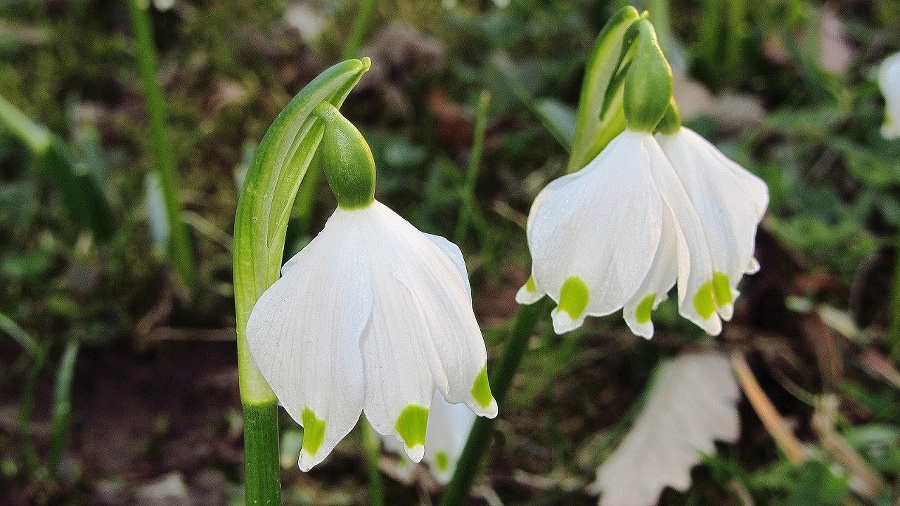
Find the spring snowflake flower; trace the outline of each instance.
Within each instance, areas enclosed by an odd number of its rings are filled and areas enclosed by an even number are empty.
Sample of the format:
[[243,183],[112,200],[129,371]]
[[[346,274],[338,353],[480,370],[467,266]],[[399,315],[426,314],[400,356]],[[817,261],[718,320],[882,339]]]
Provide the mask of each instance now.
[[[431,473],[440,484],[445,485],[449,482],[455,471],[457,463],[475,420],[475,414],[463,404],[450,404],[436,391],[432,401],[432,407],[429,413],[427,430],[425,438],[425,452],[423,461],[427,463]],[[395,438],[384,437],[385,446],[392,451],[405,455],[403,447]],[[401,479],[409,479],[414,468],[406,459],[398,470],[403,473]]]
[[900,53],[896,53],[884,60],[879,69],[878,76],[878,82],[885,99],[885,119],[881,131],[882,135],[886,138],[900,138]]
[[682,128],[675,134],[658,136],[626,129],[583,169],[553,181],[539,194],[530,211],[527,234],[533,260],[532,277],[517,294],[518,303],[532,303],[546,293],[559,304],[552,314],[557,334],[581,327],[586,315],[603,316],[623,308],[624,319],[635,334],[650,338],[653,333],[651,314],[678,280],[679,312],[713,336],[721,332],[721,319],[729,319],[741,274],[759,268],[752,256],[756,227],[768,202],[766,184],[730,160],[692,131]]
[[367,145],[353,126],[332,107],[319,112],[326,121],[322,151],[326,175],[340,205],[317,236],[282,267],[282,277],[263,293],[251,312],[246,329],[248,344],[254,361],[288,413],[305,428],[298,466],[305,471],[323,460],[356,423],[362,411],[378,433],[396,437],[414,462],[422,460],[430,410],[436,390],[450,403],[463,403],[477,415],[495,417],[498,410],[487,381],[485,345],[472,309],[471,292],[460,248],[443,238],[423,233],[374,198],[374,163]]

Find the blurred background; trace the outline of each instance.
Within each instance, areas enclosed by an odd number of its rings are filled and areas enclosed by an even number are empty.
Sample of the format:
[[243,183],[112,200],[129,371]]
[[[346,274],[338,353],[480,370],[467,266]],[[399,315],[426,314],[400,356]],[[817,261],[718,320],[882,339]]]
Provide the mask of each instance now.
[[[626,2],[534,0],[396,0],[362,1],[167,0],[144,6],[109,0],[0,0],[0,96],[24,116],[0,124],[0,504],[241,504],[242,418],[237,387],[231,262],[232,232],[239,187],[256,145],[282,107],[320,71],[347,57],[370,56],[373,66],[341,108],[370,142],[378,169],[378,197],[423,230],[456,240],[465,254],[490,358],[498,356],[516,308],[514,294],[531,272],[523,225],[531,202],[543,185],[566,172],[566,149],[586,58],[603,23]],[[885,106],[876,82],[877,64],[900,48],[900,4],[894,0],[802,1],[691,0],[682,2],[645,1],[676,75],[676,97],[687,124],[769,184],[771,202],[756,239],[761,272],[744,278],[734,318],[715,343],[722,350],[743,353],[766,394],[811,455],[802,464],[786,459],[747,401],[740,402],[741,438],[694,470],[688,492],[664,491],[660,504],[897,504],[900,463],[900,379],[888,336],[900,221],[900,143],[879,136]],[[632,336],[619,317],[592,318],[578,331],[556,337],[547,321],[540,325],[515,382],[473,504],[597,504],[585,488],[633,420],[635,403],[660,359],[709,340],[668,301],[654,314],[658,332],[651,342]],[[302,430],[286,416],[282,418],[284,504],[366,504],[368,487],[360,434],[354,432],[308,475],[295,468]],[[337,205],[323,181],[310,177],[292,211],[285,258],[301,249]],[[175,171],[194,275],[187,278],[167,252],[170,231],[157,169],[168,162]],[[388,504],[428,504],[440,497],[436,483],[423,471],[406,480],[393,479],[397,458],[383,454]],[[834,471],[842,462],[825,436],[836,434],[885,488],[879,497],[858,493],[859,473]],[[148,107],[140,69],[148,50],[156,54],[163,101]],[[487,111],[482,156],[470,163],[479,100]],[[142,46],[136,37],[134,8],[149,13],[152,44]],[[151,132],[154,106],[164,119],[168,142],[159,143]],[[822,412],[834,423],[828,435],[810,424]],[[458,224],[465,201],[472,205],[464,227]]]

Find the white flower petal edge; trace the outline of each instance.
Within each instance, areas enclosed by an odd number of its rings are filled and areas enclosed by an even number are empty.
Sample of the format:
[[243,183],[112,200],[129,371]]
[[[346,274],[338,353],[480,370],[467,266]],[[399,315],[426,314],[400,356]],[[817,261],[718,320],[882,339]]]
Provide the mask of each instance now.
[[[690,129],[682,127],[678,132],[670,135],[661,134],[656,136],[663,151],[668,158],[689,198],[699,220],[677,218],[690,249],[691,275],[697,278],[695,270],[708,268],[698,264],[697,256],[708,255],[711,270],[701,273],[701,283],[688,283],[685,293],[679,285],[680,306],[683,314],[713,335],[719,333],[714,327],[696,322],[700,318],[706,321],[714,319],[713,310],[724,320],[729,320],[733,312],[733,302],[739,294],[736,288],[744,273],[757,272],[758,264],[753,257],[756,230],[768,204],[768,190],[764,182],[724,155],[717,148]],[[692,230],[696,223],[700,230]]]
[[594,493],[603,493],[598,503],[602,506],[651,506],[656,504],[663,489],[668,485],[682,492],[690,486],[690,469],[699,462],[702,453],[715,453],[714,439],[729,442],[736,441],[739,435],[739,418],[736,405],[740,393],[727,357],[716,352],[699,353],[683,355],[662,364],[655,375],[651,391],[643,408],[631,430],[613,454],[598,468],[596,481],[588,487]]
[[459,250],[448,241],[425,234],[376,201],[363,209],[337,209],[316,239],[284,265],[283,276],[264,293],[252,311],[247,327],[248,344],[256,363],[290,415],[306,429],[299,464],[304,471],[321,461],[355,424],[362,409],[377,432],[397,437],[412,460],[418,462],[423,456],[429,410],[435,388],[453,402],[462,402],[478,415],[496,417],[497,407],[487,383],[485,346],[471,306],[470,290]]
[[900,52],[890,56],[884,60],[879,68],[878,75],[878,83],[885,100],[885,119],[881,129],[882,136],[886,138],[900,138]]
[[553,181],[537,197],[529,215],[528,240],[533,262],[532,273],[533,282],[525,285],[516,298],[521,301],[532,300],[544,291],[559,305],[552,311],[554,330],[560,334],[582,326],[585,316],[603,316],[622,308],[629,300],[647,277],[662,234],[663,204],[654,184],[649,167],[658,158],[653,149],[659,150],[651,134],[626,130],[618,136],[593,160],[581,170]]
[[[447,402],[440,393],[436,392],[432,400],[432,407],[429,413],[425,447],[424,461],[428,464],[431,473],[440,484],[447,484],[455,471],[456,465],[475,420],[475,414],[463,404],[452,404]],[[412,474],[412,466],[405,460],[402,445],[392,438],[384,438],[385,446],[390,450],[399,454],[404,461],[399,468],[402,477],[407,477]]]

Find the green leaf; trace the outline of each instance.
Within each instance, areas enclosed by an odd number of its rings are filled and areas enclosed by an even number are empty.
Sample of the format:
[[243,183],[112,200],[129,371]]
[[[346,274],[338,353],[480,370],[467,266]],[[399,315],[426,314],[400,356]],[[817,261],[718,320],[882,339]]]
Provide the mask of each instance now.
[[535,112],[539,117],[542,123],[553,136],[567,151],[571,153],[575,131],[575,112],[567,105],[554,99],[547,98],[537,100],[534,107]]

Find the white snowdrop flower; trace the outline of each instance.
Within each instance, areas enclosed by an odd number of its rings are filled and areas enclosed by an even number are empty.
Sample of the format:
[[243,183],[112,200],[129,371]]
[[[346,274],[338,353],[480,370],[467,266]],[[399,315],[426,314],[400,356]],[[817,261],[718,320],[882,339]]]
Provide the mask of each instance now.
[[715,454],[714,440],[733,442],[739,437],[739,416],[736,405],[739,395],[739,389],[727,358],[716,352],[681,355],[661,365],[654,376],[646,402],[631,429],[611,456],[598,468],[595,482],[588,487],[594,493],[601,493],[599,506],[651,506],[656,504],[663,489],[668,486],[680,491],[686,491],[691,484],[690,470],[700,462],[701,454]]
[[[425,452],[423,461],[428,464],[431,473],[440,484],[445,485],[449,482],[455,471],[457,463],[475,420],[475,414],[463,404],[452,404],[447,402],[440,393],[435,392],[428,418],[428,422],[425,440]],[[383,439],[387,448],[401,455],[401,459],[405,455],[403,445],[394,438],[387,437]],[[412,472],[412,465],[406,460],[409,465],[403,465],[401,469]]]
[[430,409],[436,391],[451,403],[463,403],[477,415],[495,417],[498,408],[488,386],[485,345],[473,311],[470,288],[460,248],[443,238],[423,233],[374,198],[374,161],[360,133],[329,104],[316,112],[326,121],[321,150],[326,176],[340,204],[320,233],[282,267],[282,277],[263,293],[251,312],[245,332],[253,359],[285,409],[305,430],[298,466],[305,471],[323,460],[340,440],[354,427],[362,411],[378,434],[396,436],[413,462],[423,458]]
[[[656,134],[657,139],[687,194],[699,220],[676,218],[687,243],[689,265],[687,278],[679,277],[679,304],[681,314],[715,336],[721,329],[719,318],[728,321],[733,313],[733,304],[739,293],[736,288],[744,273],[755,273],[760,268],[753,256],[756,231],[768,204],[768,188],[762,180],[722,154],[717,148],[692,130],[681,126],[674,133]],[[698,225],[702,230],[694,230]]]
[[696,223],[698,219],[676,174],[651,133],[626,129],[581,170],[553,181],[539,194],[531,208],[527,227],[528,241],[533,260],[532,277],[519,291],[516,301],[527,304],[535,301],[546,293],[558,304],[552,313],[555,332],[562,333],[581,327],[586,315],[602,316],[624,308],[624,318],[635,334],[651,338],[653,331],[649,313],[664,299],[679,275],[688,278],[687,243],[682,234],[680,221],[691,221],[691,229],[703,233]]
[[881,129],[882,135],[886,138],[900,138],[900,53],[895,53],[884,60],[881,65],[878,72],[878,82],[885,100],[885,119]]

